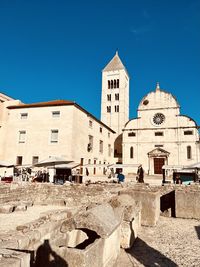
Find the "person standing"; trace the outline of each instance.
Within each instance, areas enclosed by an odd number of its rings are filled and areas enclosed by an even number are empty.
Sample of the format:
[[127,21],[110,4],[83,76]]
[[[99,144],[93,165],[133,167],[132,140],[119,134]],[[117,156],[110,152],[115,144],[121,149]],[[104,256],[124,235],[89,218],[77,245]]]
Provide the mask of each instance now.
[[144,183],[144,168],[143,170],[142,165],[139,165],[137,172],[137,182],[140,183]]

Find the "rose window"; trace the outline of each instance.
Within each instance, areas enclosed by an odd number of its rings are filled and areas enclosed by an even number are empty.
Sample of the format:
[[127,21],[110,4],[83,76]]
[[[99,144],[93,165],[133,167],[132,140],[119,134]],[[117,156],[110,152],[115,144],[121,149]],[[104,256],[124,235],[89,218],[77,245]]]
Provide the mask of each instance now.
[[165,119],[165,116],[161,113],[156,113],[153,118],[153,122],[157,125],[159,125],[163,123]]

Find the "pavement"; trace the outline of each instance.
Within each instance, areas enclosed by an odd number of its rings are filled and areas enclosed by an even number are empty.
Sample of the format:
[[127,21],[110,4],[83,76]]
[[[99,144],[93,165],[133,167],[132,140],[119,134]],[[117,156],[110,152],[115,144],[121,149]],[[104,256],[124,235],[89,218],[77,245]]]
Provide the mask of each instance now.
[[[85,182],[89,181],[93,183],[94,182],[109,182],[116,181],[117,183],[117,178],[109,178],[106,176],[94,175],[96,176],[84,176],[83,178],[83,182]],[[163,179],[162,175],[144,175],[144,182],[149,184],[152,185],[162,185],[162,179]],[[136,183],[136,173],[135,175],[127,176],[125,176],[125,183],[127,182]]]

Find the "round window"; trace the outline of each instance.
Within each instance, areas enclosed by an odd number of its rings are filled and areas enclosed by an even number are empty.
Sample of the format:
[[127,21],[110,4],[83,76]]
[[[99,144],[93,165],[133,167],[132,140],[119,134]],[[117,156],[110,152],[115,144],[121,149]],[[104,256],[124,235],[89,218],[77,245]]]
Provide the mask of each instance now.
[[147,99],[143,101],[143,105],[148,105],[149,101]]
[[165,118],[164,114],[160,113],[156,113],[153,117],[153,123],[157,125],[159,125],[163,123],[165,119]]

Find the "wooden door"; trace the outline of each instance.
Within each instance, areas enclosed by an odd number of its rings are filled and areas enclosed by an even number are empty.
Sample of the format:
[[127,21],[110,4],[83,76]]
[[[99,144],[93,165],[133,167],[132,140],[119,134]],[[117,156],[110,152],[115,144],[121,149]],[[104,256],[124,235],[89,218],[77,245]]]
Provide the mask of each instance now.
[[154,174],[162,174],[162,166],[164,165],[165,159],[163,158],[154,158]]

